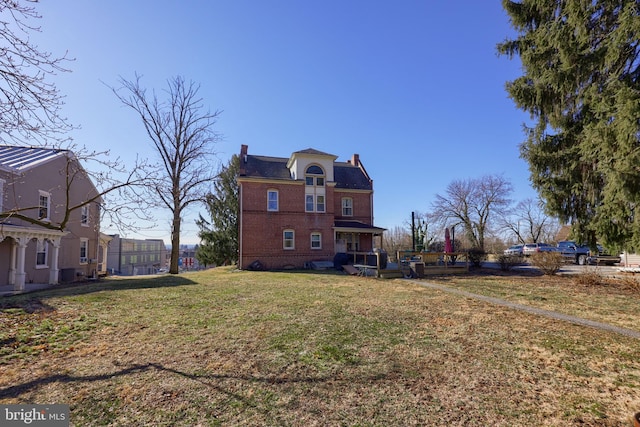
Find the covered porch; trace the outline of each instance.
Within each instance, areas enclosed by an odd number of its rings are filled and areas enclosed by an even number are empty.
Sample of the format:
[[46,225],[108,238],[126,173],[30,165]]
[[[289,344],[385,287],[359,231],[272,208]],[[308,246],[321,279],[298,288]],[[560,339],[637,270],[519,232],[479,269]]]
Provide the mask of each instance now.
[[372,254],[374,250],[373,244],[375,236],[382,236],[386,229],[367,224],[360,221],[350,220],[337,220],[334,224],[334,252],[337,254],[346,254],[348,258],[348,262],[352,264],[367,264],[367,254]]
[[58,284],[59,276],[58,262],[60,246],[62,238],[67,232],[56,230],[50,230],[34,227],[9,225],[5,224],[0,226],[0,243],[10,244],[9,249],[8,263],[3,262],[4,268],[8,273],[4,278],[0,278],[0,286],[3,290],[10,289],[15,293],[25,292],[26,288],[26,281],[27,273],[25,267],[26,249],[30,241],[36,241],[42,244],[49,242],[51,248],[51,252],[47,258],[49,272],[47,285],[53,285]]

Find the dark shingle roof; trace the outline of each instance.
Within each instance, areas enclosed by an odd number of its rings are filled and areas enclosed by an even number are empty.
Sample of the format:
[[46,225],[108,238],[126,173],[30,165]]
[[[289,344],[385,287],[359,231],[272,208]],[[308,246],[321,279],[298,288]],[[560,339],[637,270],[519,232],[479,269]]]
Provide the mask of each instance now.
[[334,163],[334,177],[336,184],[336,188],[347,189],[370,190],[372,189],[372,184],[370,180],[363,172],[360,168],[349,163]]
[[245,165],[245,176],[259,178],[282,179],[292,179],[287,164],[288,158],[283,158],[251,155],[247,155]]
[[[247,154],[244,166],[245,172],[244,176],[256,178],[293,180],[287,166],[289,158],[248,155]],[[334,179],[336,183],[336,188],[345,189],[368,190],[372,190],[372,183],[362,169],[349,163],[343,162],[334,162]],[[327,155],[316,150],[309,149],[297,153],[316,154],[320,154]],[[308,152],[313,150],[313,153]]]

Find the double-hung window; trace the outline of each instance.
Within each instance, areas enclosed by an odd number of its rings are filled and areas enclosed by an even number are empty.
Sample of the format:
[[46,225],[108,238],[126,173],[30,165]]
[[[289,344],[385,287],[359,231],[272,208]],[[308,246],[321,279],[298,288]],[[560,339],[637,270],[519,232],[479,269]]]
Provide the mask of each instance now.
[[278,211],[278,191],[276,190],[268,190],[267,193],[267,210],[270,211]]
[[39,202],[38,219],[43,220],[50,220],[50,194],[47,192],[39,191]]
[[81,207],[81,225],[84,226],[89,226],[89,209],[88,205],[85,205]]
[[88,262],[88,239],[86,238],[81,238],[80,241],[80,264],[87,264]]
[[311,249],[322,249],[322,236],[320,232],[315,232],[311,233]]
[[36,268],[42,268],[47,267],[47,258],[48,246],[47,241],[43,240],[44,241],[37,240],[36,247]]
[[294,230],[284,230],[283,233],[283,249],[290,250],[294,250],[295,248],[295,234]]
[[353,199],[349,197],[344,197],[346,198],[342,198],[342,216],[353,216]]

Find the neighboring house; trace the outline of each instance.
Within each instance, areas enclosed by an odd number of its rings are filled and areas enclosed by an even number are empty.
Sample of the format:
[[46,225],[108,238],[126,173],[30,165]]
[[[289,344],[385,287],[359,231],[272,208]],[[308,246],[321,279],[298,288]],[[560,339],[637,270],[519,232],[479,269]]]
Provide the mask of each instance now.
[[139,275],[156,274],[162,268],[166,267],[166,255],[167,251],[164,243],[162,239],[142,239],[122,238],[116,234],[111,236],[111,240],[109,244],[109,250],[107,258],[107,269],[110,274],[125,275]]
[[240,212],[239,219],[239,268],[246,269],[256,261],[267,269],[302,268],[314,261],[332,261],[337,253],[372,252],[374,236],[381,235],[385,229],[373,226],[373,183],[356,153],[348,162],[338,162],[336,156],[311,149],[295,152],[288,158],[249,155],[247,146],[242,144],[238,179]]
[[[24,290],[25,283],[41,283],[56,284],[60,282],[70,282],[97,276],[100,272],[98,258],[104,255],[105,247],[100,248],[100,235],[99,224],[101,199],[97,198],[98,192],[73,153],[67,150],[32,147],[0,146],[0,211],[3,215],[0,219],[0,285],[13,285],[16,291]],[[52,228],[63,221],[67,207],[82,206],[71,211],[66,227],[62,231]],[[83,206],[83,201],[95,200]],[[22,214],[28,218],[22,219],[17,216]]]
[[198,246],[182,245],[181,244],[179,253],[180,255],[179,261],[179,265],[180,269],[185,270],[200,270],[202,267],[196,257],[197,247]]

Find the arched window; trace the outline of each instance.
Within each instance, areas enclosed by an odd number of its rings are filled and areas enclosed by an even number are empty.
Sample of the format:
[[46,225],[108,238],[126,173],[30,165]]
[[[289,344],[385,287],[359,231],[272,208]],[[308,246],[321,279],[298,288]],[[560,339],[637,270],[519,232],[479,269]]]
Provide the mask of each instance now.
[[326,193],[325,188],[325,172],[319,165],[311,165],[306,168],[305,175],[305,182],[306,186],[305,195],[305,212],[325,212],[326,208],[325,197]]
[[325,183],[325,177],[324,179],[325,174],[323,170],[320,166],[315,165],[311,165],[306,169],[305,176],[306,186],[313,186],[324,187]]

